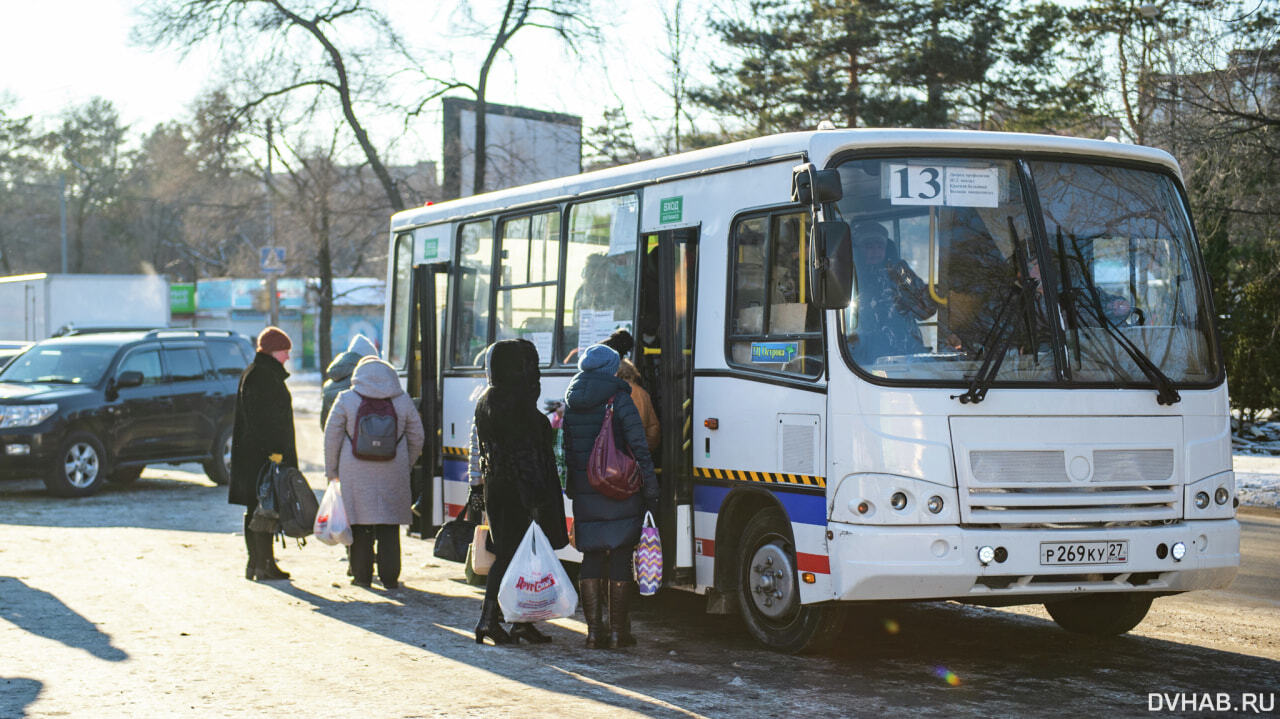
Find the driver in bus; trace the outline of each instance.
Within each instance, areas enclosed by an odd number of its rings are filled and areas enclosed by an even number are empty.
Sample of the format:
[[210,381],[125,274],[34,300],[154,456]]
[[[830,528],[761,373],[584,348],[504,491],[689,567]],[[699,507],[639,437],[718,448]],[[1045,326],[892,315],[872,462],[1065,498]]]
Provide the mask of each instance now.
[[856,306],[857,330],[851,343],[852,356],[860,363],[870,363],[881,357],[919,354],[927,351],[918,322],[936,313],[937,305],[929,296],[926,283],[900,258],[886,228],[878,222],[867,221],[854,224],[851,233],[853,243],[857,286]]

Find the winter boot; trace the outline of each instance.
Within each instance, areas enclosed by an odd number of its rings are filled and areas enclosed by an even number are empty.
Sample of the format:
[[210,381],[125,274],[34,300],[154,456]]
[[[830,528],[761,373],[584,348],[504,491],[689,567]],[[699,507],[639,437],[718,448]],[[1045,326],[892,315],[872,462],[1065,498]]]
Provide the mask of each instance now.
[[258,557],[258,567],[257,578],[261,580],[281,580],[290,578],[290,574],[281,569],[274,560],[274,538],[271,533],[263,532],[254,532],[257,545]]
[[629,604],[635,583],[631,581],[611,581],[609,583],[609,624],[611,635],[610,639],[612,646],[619,648],[633,646],[637,643],[631,632],[629,610]]
[[256,533],[249,529],[251,517],[247,511],[244,516],[244,539],[247,550],[248,560],[245,571],[245,578],[249,580],[256,580],[259,565],[258,560],[258,553],[256,537]]
[[609,647],[609,634],[604,622],[604,609],[606,600],[606,580],[602,578],[588,578],[580,580],[581,597],[584,614],[588,629],[585,646],[591,649],[603,649]]
[[532,644],[537,644],[550,643],[552,638],[542,633],[531,623],[514,623],[509,633],[512,639],[518,644],[521,639]]
[[492,639],[495,645],[503,645],[513,643],[512,637],[502,628],[500,620],[500,611],[496,599],[487,599],[483,601],[481,618],[475,629],[475,640],[477,644],[482,644],[485,637]]

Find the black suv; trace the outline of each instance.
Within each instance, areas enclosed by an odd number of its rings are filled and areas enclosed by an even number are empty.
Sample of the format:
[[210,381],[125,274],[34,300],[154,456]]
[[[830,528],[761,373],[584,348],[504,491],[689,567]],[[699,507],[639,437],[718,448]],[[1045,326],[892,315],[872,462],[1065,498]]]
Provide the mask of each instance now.
[[106,480],[125,485],[136,480],[147,464],[201,461],[209,478],[217,484],[228,483],[234,406],[239,377],[254,355],[249,339],[223,330],[154,330],[77,334],[38,342],[0,371],[0,478],[41,476],[50,492],[64,496],[87,496],[100,490]]

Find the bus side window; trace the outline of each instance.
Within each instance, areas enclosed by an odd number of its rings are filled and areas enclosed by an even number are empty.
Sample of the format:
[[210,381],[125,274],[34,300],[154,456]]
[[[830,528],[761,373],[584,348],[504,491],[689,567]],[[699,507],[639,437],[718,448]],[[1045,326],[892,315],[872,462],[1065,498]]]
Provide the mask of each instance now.
[[575,205],[570,210],[565,270],[565,302],[561,343],[564,364],[574,364],[579,351],[586,346],[603,341],[616,327],[631,330],[635,312],[638,215],[635,195],[624,195]]
[[811,377],[820,375],[823,368],[820,312],[809,303],[807,277],[803,270],[809,240],[807,219],[802,212],[742,219],[734,229],[731,321],[729,341],[729,362],[747,369]]
[[492,224],[488,219],[463,225],[460,232],[457,269],[458,302],[453,335],[453,365],[463,367],[478,366],[483,349],[489,344],[488,331],[490,312],[490,289],[493,246]]

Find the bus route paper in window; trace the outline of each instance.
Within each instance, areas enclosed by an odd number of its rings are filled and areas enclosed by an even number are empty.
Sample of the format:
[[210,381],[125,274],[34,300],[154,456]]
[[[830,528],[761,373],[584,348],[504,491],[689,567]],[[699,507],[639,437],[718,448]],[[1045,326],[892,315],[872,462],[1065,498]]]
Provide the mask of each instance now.
[[888,172],[883,174],[883,190],[893,205],[941,205],[959,207],[995,208],[999,206],[1000,192],[999,168],[994,167],[984,168],[897,164],[887,164]]
[[529,332],[522,337],[534,344],[541,365],[549,364],[552,358],[552,350],[553,332]]
[[588,346],[599,343],[608,338],[615,328],[613,310],[583,310],[578,311],[578,324],[579,328],[578,345],[580,352]]

